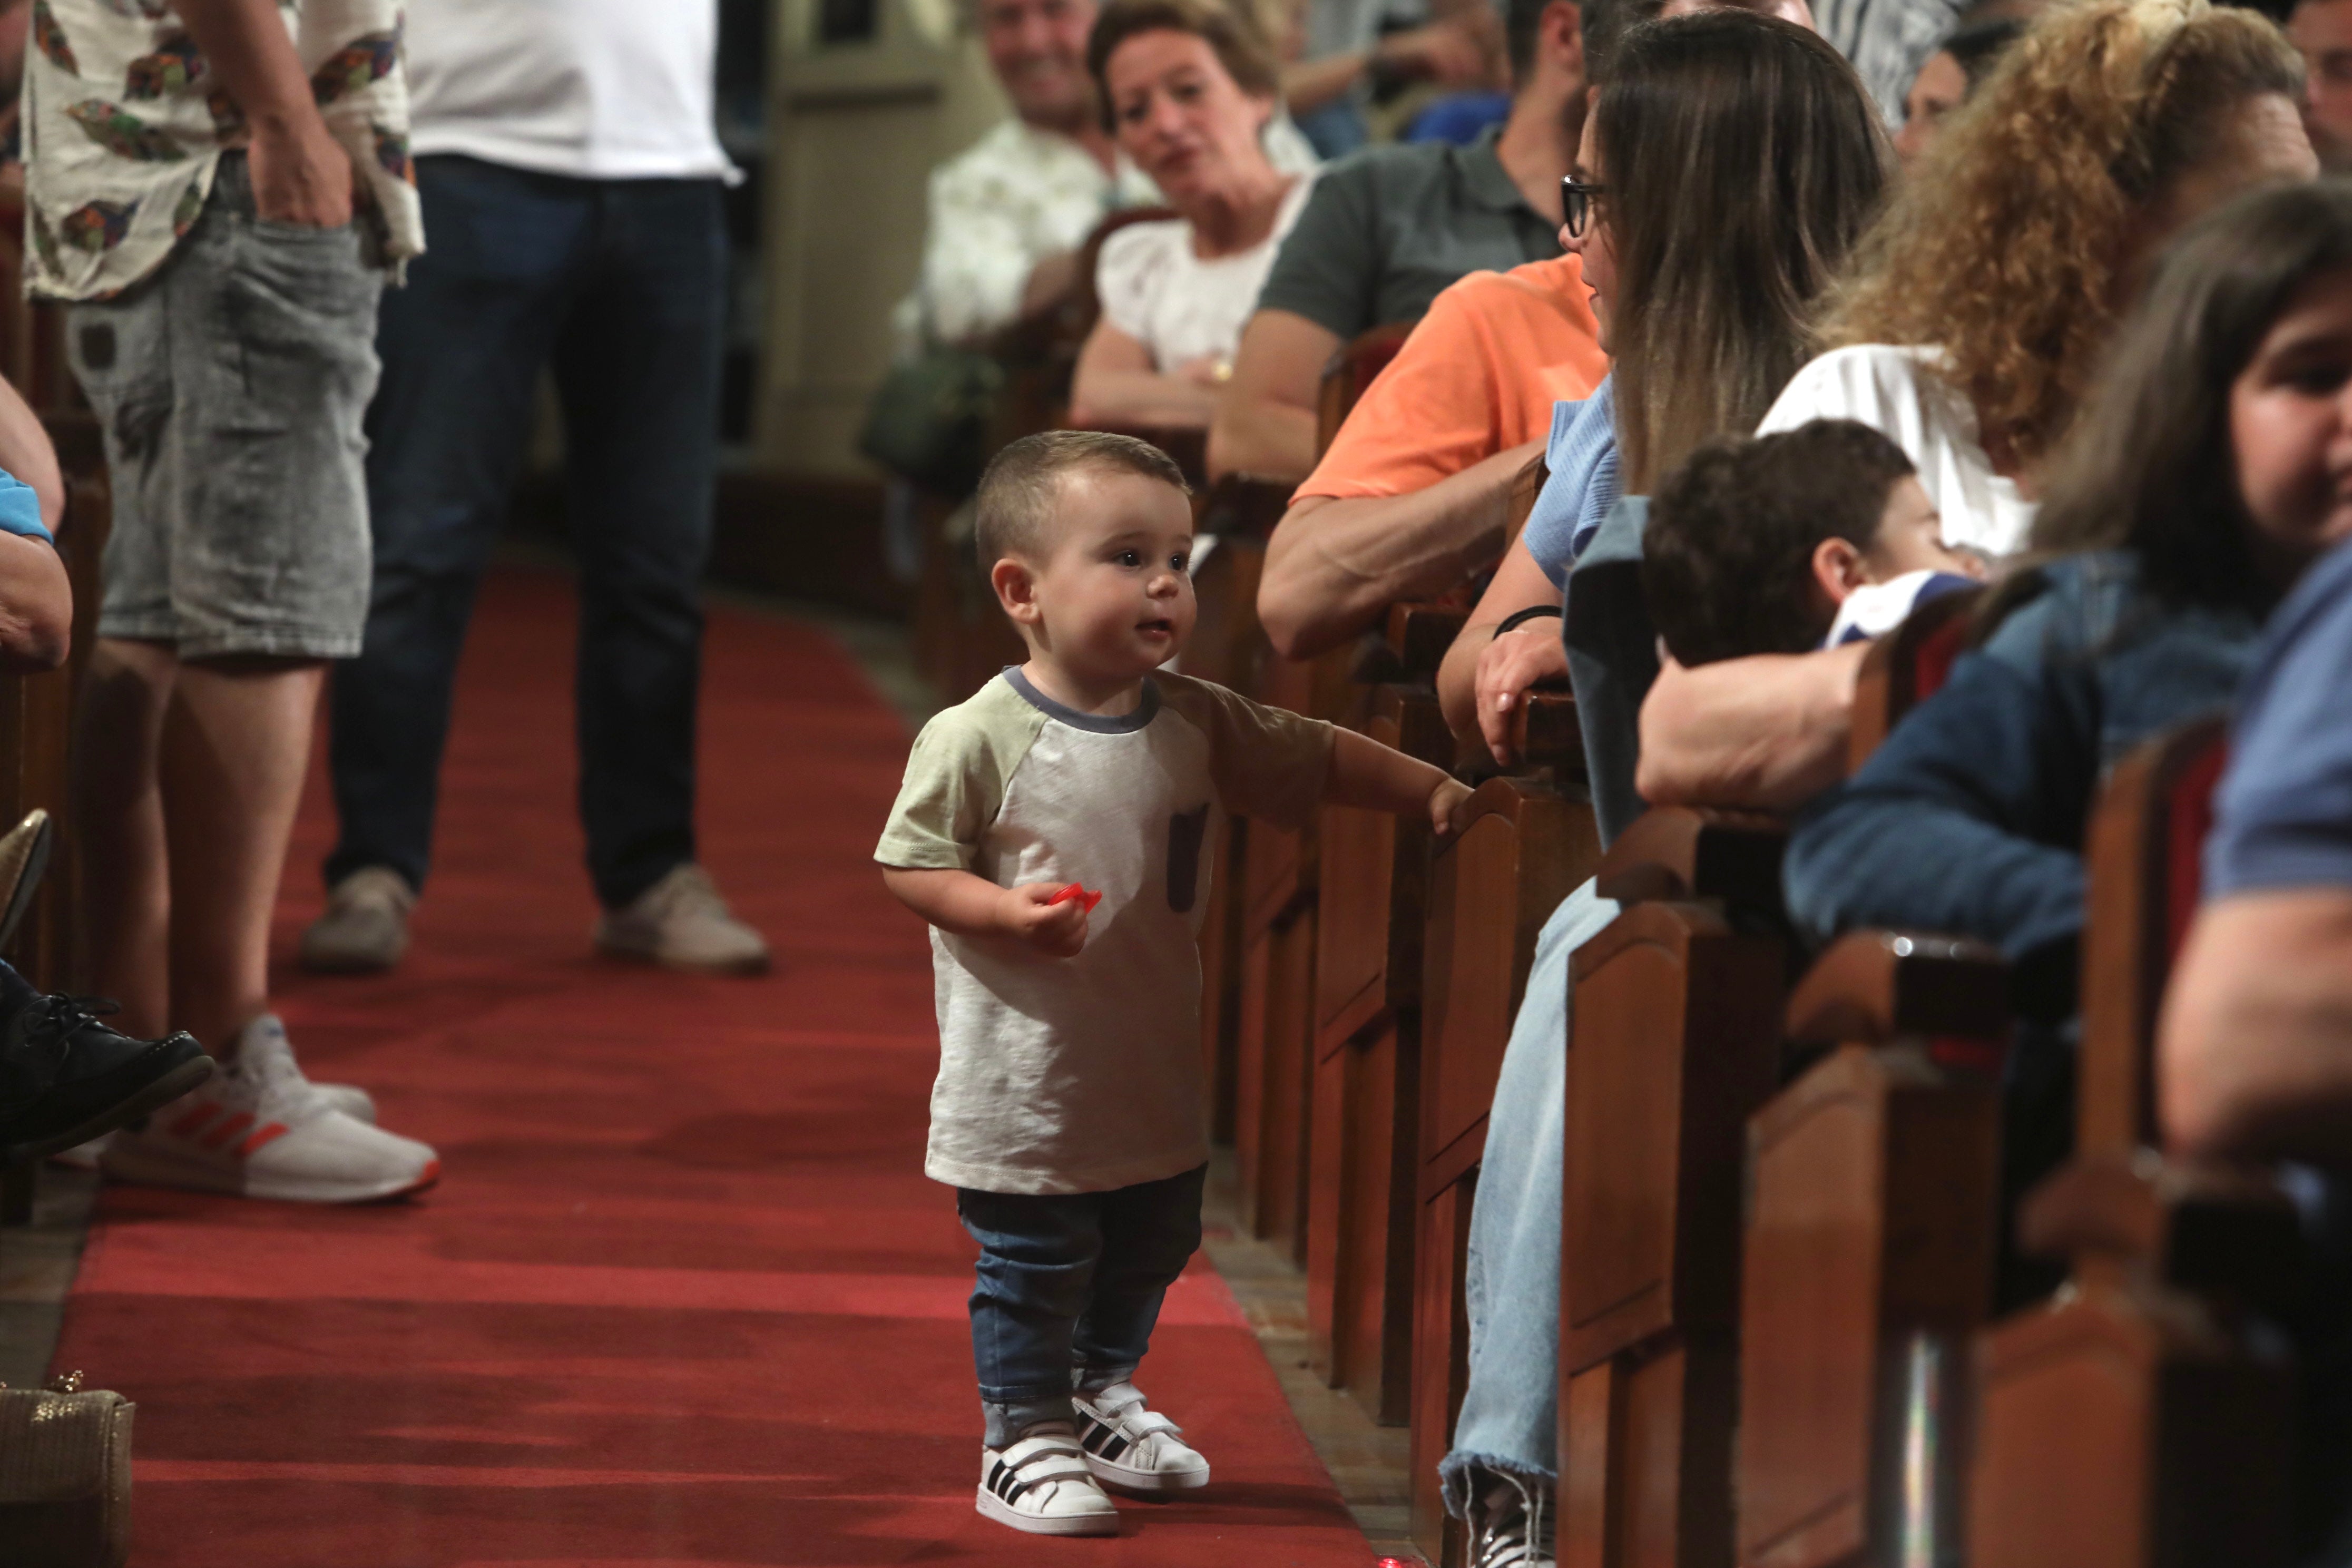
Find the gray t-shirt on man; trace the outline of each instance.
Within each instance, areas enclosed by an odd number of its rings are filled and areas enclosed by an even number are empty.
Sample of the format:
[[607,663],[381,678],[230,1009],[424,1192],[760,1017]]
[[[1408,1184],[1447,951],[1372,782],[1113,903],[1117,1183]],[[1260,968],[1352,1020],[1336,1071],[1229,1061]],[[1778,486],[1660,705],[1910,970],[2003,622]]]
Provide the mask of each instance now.
[[1503,270],[1559,256],[1556,224],[1530,208],[1496,156],[1498,130],[1490,130],[1471,145],[1414,144],[1370,148],[1327,167],[1278,254],[1256,307],[1298,314],[1346,341],[1383,323],[1418,321],[1438,293],[1473,270]]

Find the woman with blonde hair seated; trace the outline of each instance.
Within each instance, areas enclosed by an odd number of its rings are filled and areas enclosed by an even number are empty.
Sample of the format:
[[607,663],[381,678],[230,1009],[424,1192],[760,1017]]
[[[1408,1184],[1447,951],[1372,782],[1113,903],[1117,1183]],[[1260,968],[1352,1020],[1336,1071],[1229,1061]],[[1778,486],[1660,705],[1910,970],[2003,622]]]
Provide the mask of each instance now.
[[[2093,0],[2052,10],[2017,43],[1901,187],[1822,319],[1822,354],[1798,374],[1758,428],[1767,434],[1822,417],[1850,417],[1882,430],[1906,450],[1943,518],[1946,541],[1996,558],[2017,549],[2031,526],[2042,467],[2066,430],[2110,338],[2168,238],[2225,198],[2267,182],[2314,178],[2319,168],[2298,111],[2304,65],[2283,32],[2257,13],[2190,0]],[[1642,708],[1638,788],[1643,800],[1790,807],[1834,782],[1843,772],[1859,647],[1818,654],[1727,661],[1695,671],[1666,663]]]
[[1208,425],[1239,338],[1283,237],[1303,206],[1310,179],[1279,171],[1266,153],[1264,132],[1277,112],[1278,79],[1275,60],[1251,22],[1213,0],[1109,0],[1088,41],[1088,63],[1102,98],[1107,123],[1129,158],[1156,184],[1179,217],[1129,225],[1104,241],[1096,277],[1102,315],[1081,351],[1073,388],[1069,422],[1081,427],[1203,427]]

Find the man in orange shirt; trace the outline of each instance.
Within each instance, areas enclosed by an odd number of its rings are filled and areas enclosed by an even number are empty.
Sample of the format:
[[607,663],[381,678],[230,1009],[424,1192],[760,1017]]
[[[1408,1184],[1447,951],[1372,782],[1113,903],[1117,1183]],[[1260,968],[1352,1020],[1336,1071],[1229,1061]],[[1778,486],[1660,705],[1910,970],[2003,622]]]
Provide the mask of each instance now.
[[1288,658],[1310,658],[1371,625],[1393,601],[1450,589],[1501,555],[1511,481],[1546,446],[1555,401],[1587,398],[1608,371],[1579,258],[1573,255],[1464,278],[1439,295],[1394,360],[1364,394],[1269,541],[1258,600],[1259,616],[1276,651]]

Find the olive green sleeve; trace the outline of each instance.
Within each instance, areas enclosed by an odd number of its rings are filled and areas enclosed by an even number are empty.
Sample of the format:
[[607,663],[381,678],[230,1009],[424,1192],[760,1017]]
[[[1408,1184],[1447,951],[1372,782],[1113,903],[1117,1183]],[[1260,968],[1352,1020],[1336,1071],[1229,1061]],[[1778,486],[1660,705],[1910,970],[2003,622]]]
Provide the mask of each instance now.
[[932,717],[919,735],[910,752],[902,786],[873,858],[882,865],[910,869],[971,869],[983,833],[1000,813],[1008,782],[1043,728],[1045,717],[998,678],[969,700]]

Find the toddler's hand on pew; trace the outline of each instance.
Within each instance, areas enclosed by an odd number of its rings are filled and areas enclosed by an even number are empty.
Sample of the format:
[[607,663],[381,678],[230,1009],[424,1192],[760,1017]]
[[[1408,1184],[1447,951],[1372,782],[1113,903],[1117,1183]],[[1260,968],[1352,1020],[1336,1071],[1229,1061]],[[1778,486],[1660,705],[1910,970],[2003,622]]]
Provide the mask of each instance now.
[[1468,786],[1451,777],[1445,777],[1433,789],[1427,803],[1433,829],[1441,839],[1450,836],[1458,828],[1457,818],[1467,805],[1473,793]]
[[1064,884],[1041,883],[1023,885],[1005,889],[998,900],[997,918],[1000,930],[1052,958],[1075,957],[1082,949],[1087,939],[1089,907],[1084,900],[1073,899],[1057,903],[1053,901]]

